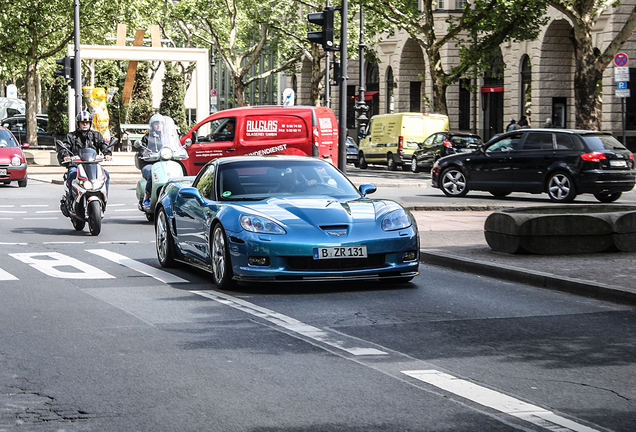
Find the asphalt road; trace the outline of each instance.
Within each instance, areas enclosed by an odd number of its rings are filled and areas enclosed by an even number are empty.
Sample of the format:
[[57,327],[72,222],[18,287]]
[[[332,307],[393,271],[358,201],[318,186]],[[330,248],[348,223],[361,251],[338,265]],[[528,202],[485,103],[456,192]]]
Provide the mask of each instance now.
[[26,189],[0,187],[3,199],[0,209],[0,292],[0,431],[355,431],[631,431],[636,423],[635,308],[424,265],[413,283],[401,286],[370,284],[251,286],[228,292],[216,291],[207,274],[184,267],[166,273],[156,263],[152,225],[136,210],[133,185],[114,185],[101,236],[78,232],[56,211],[60,185],[31,183]]

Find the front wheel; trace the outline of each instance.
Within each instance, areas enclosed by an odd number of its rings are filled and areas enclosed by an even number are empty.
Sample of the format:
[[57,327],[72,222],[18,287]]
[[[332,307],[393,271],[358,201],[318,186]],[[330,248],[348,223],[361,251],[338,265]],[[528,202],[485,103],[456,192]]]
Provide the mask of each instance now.
[[359,162],[359,168],[364,169],[366,169],[368,166],[364,153],[360,152],[359,155],[359,159],[358,164]]
[[26,187],[28,182],[28,180],[26,177],[22,180],[19,180],[18,182],[18,186],[21,187]]
[[211,252],[211,259],[213,274],[213,282],[221,289],[226,289],[234,285],[235,283],[232,279],[232,271],[228,245],[227,244],[227,239],[222,225],[219,223],[214,226],[213,231],[210,250]]
[[174,240],[171,233],[167,216],[165,210],[161,208],[158,215],[155,228],[156,234],[156,251],[158,260],[161,266],[166,268],[175,267],[174,252]]
[[89,229],[91,235],[96,236],[100,234],[101,230],[102,215],[101,214],[101,205],[98,200],[94,200],[89,202],[87,211],[88,215],[88,219]]
[[439,182],[440,187],[444,194],[450,197],[464,197],[468,192],[468,186],[466,178],[463,172],[457,168],[449,168],[442,172]]
[[614,193],[600,193],[594,194],[595,198],[599,201],[603,203],[608,203],[613,202],[617,200],[621,197],[622,193],[623,192],[618,192]]
[[419,173],[419,167],[417,164],[417,160],[414,155],[414,157],[411,160],[411,171],[414,173]]
[[572,179],[570,175],[564,172],[555,172],[549,178],[547,184],[547,192],[551,200],[557,202],[572,202],[576,196],[576,190]]

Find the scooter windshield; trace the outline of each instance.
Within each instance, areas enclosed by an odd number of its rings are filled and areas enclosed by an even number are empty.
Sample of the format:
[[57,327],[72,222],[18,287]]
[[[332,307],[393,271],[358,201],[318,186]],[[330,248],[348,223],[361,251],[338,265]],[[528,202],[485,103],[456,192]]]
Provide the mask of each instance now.
[[176,127],[172,118],[158,114],[154,114],[150,120],[150,129],[148,135],[148,139],[147,146],[144,150],[143,159],[148,160],[159,160],[162,149],[166,148],[171,150],[169,159],[180,160],[188,158],[187,152],[185,148],[181,146]]

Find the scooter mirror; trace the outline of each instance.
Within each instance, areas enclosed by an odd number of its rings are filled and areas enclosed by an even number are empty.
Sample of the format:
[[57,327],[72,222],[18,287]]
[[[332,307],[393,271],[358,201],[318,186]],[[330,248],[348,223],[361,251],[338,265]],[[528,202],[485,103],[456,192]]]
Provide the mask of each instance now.
[[133,144],[133,148],[137,150],[141,148],[142,147],[141,142],[140,140],[135,140]]

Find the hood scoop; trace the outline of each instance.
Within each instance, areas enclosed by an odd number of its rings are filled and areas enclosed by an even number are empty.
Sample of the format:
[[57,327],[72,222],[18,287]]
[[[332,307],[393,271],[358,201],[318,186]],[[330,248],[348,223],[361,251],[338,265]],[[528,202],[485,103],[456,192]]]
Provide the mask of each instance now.
[[320,226],[321,229],[328,235],[334,237],[345,237],[348,235],[349,231],[349,226],[345,225],[331,225],[327,226]]

